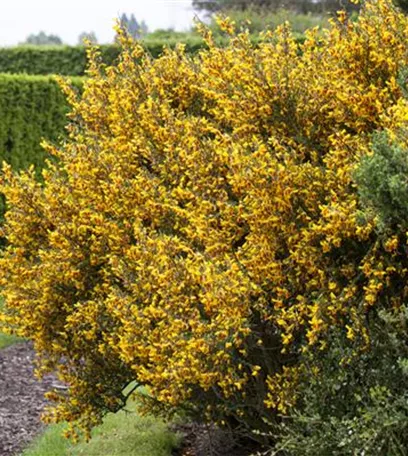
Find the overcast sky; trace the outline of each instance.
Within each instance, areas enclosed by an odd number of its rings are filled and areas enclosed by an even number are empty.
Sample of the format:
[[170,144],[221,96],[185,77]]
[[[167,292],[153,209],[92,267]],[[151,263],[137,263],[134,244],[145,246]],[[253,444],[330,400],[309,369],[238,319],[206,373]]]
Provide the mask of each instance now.
[[194,12],[191,6],[191,0],[0,0],[0,46],[20,44],[30,33],[37,33],[42,30],[48,34],[58,34],[63,41],[69,44],[76,44],[80,33],[84,31],[94,31],[100,43],[112,42],[114,34],[112,28],[116,17],[125,12],[129,16],[132,12],[138,21],[145,20],[150,30],[161,28],[174,28],[178,30],[188,29],[194,16]]

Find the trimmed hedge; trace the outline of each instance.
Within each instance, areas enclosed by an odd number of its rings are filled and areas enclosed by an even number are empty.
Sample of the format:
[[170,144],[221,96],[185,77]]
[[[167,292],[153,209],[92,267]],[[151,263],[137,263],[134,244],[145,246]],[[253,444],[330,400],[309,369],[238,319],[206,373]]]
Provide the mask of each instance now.
[[[40,143],[43,138],[54,141],[64,135],[64,128],[67,123],[66,115],[69,109],[64,95],[55,80],[49,76],[10,75],[0,74],[0,162],[6,161],[11,164],[14,169],[21,169],[33,164],[38,172],[42,169],[47,153],[41,148]],[[81,84],[80,78],[74,78],[73,82],[78,88]],[[0,200],[0,219],[3,213],[3,202]]]
[[[0,48],[0,73],[23,73],[35,75],[40,75],[57,74],[64,75],[81,76],[85,74],[87,59],[85,46],[16,46],[18,47]],[[151,41],[146,41],[145,45],[149,53],[156,58],[161,54],[165,46],[174,48],[178,41],[176,40],[155,40]],[[102,45],[100,48],[102,53],[103,61],[108,64],[114,63],[119,54],[119,47],[116,45]],[[189,39],[186,43],[187,52],[193,53],[196,52],[203,47],[203,41],[199,38],[194,39]]]
[[[0,73],[43,75],[55,74],[66,75],[79,76],[83,75],[86,67],[86,51],[84,46],[16,46],[18,47],[0,48]],[[101,46],[102,53],[105,61],[109,63],[114,61],[118,55],[119,51],[118,46]]]
[[[0,48],[0,73],[43,75],[55,74],[75,76],[84,76],[87,62],[86,50],[85,46],[19,46],[8,48]],[[186,40],[174,39],[162,40],[158,39],[152,40],[145,40],[144,44],[148,53],[154,58],[160,57],[165,47],[175,48],[176,44],[182,42],[185,44],[187,53],[193,54],[206,46],[201,38],[197,37],[190,37]],[[107,64],[114,64],[119,54],[119,47],[116,45],[100,45],[103,61]],[[227,42],[227,40],[219,37],[215,39],[221,45]],[[304,41],[304,37],[300,35],[296,38],[299,43]],[[258,41],[257,37],[253,37],[254,44]]]

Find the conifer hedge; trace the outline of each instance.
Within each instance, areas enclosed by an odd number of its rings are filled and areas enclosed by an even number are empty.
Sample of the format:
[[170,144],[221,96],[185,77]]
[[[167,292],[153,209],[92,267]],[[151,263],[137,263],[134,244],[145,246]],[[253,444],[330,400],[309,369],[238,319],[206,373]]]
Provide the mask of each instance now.
[[[56,74],[75,76],[83,75],[86,67],[86,48],[83,46],[27,46],[0,48],[0,73],[43,75]],[[104,60],[108,63],[112,63],[118,55],[119,51],[118,46],[101,46]]]
[[[43,138],[53,141],[59,139],[64,133],[64,127],[67,122],[66,116],[68,109],[68,105],[64,96],[55,79],[48,76],[8,75],[0,74],[0,161],[6,161],[15,169],[23,169],[32,164],[38,173],[42,168],[47,154],[40,145]],[[76,87],[80,86],[80,79],[76,78],[73,82]],[[3,205],[0,201],[0,218],[3,211]]]
[[[22,73],[36,75],[44,75],[55,74],[71,76],[84,76],[87,66],[86,47],[82,46],[19,46],[10,48],[0,48],[0,73],[8,73],[17,74]],[[198,37],[190,37],[186,40],[174,39],[150,39],[143,42],[143,45],[148,55],[157,58],[162,54],[165,48],[169,48],[174,49],[179,42],[182,40],[187,54],[194,54],[206,47],[205,41]],[[102,45],[100,48],[102,61],[108,65],[114,64],[119,55],[120,51],[119,46],[115,45]],[[220,36],[216,38],[218,44],[225,45],[228,41]],[[295,38],[300,43],[304,41],[305,37],[300,35]],[[254,43],[258,42],[259,38],[255,36],[251,38]]]
[[[23,73],[35,75],[41,75],[56,74],[72,76],[83,76],[87,67],[86,47],[82,46],[16,46],[18,47],[0,48],[0,73]],[[157,58],[163,51],[164,47],[174,48],[177,44],[177,40],[153,40],[143,43],[147,51],[152,57]],[[103,61],[109,65],[114,63],[118,56],[120,51],[118,45],[104,45],[100,47]],[[199,38],[186,40],[185,44],[187,53],[194,53],[203,47],[203,41]]]

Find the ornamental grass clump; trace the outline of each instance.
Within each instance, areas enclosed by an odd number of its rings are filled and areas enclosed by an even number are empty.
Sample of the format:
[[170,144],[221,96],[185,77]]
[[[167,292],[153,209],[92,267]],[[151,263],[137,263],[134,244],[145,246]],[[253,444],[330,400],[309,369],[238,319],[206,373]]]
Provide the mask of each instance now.
[[377,217],[362,214],[353,172],[361,157],[371,153],[372,132],[383,129],[394,135],[408,120],[408,106],[398,79],[408,60],[408,19],[387,1],[374,0],[365,4],[357,21],[350,21],[342,11],[324,34],[310,29],[303,45],[296,42],[287,24],[265,35],[255,48],[247,33],[234,34],[232,22],[221,20],[220,25],[230,36],[229,46],[218,48],[209,30],[202,30],[208,47],[195,56],[187,56],[182,45],[154,60],[122,31],[122,51],[117,66],[104,66],[97,49],[90,49],[88,78],[79,97],[66,81],[60,81],[72,106],[67,140],[59,145],[44,145],[54,157],[38,184],[32,171],[16,175],[4,165],[1,189],[7,197],[8,209],[4,233],[8,243],[0,259],[0,284],[8,306],[1,318],[2,326],[34,341],[40,373],[56,370],[70,390],[49,395],[56,405],[48,411],[48,420],[69,421],[74,429],[90,430],[107,412],[120,410],[126,403],[125,387],[131,383],[147,386],[151,398],[145,400],[148,409],[168,415],[181,409],[193,417],[211,421],[256,438],[268,434],[278,415],[287,413],[298,401],[298,384],[306,372],[299,355],[310,350],[326,353],[328,328],[338,327],[347,337],[356,355],[370,345],[365,315],[381,307],[398,306],[407,291],[394,286],[405,274],[405,235],[377,231]]

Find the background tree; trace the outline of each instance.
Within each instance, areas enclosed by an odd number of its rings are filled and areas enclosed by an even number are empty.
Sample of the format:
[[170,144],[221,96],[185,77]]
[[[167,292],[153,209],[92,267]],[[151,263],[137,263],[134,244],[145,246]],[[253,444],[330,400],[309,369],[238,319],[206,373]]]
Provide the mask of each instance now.
[[48,35],[43,31],[41,31],[37,34],[30,34],[26,39],[24,43],[24,44],[41,45],[62,45],[63,43],[60,37],[52,34]]
[[78,43],[79,45],[83,45],[85,40],[89,41],[94,44],[96,44],[98,41],[96,35],[93,31],[89,31],[91,32],[82,32],[78,37]]
[[128,17],[124,12],[120,18],[120,23],[122,28],[124,28],[129,32],[132,37],[136,39],[140,39],[144,34],[146,34],[148,30],[147,25],[143,19],[140,23],[137,21],[133,13]]
[[148,27],[145,21],[143,19],[140,23],[140,32],[142,36],[147,34],[148,32]]
[[206,11],[210,13],[227,10],[236,9],[243,11],[253,8],[258,8],[262,9],[266,8],[269,10],[276,11],[282,9],[287,9],[302,13],[314,13],[333,12],[340,9],[355,10],[357,6],[348,1],[336,0],[193,0],[192,4],[195,10]]

